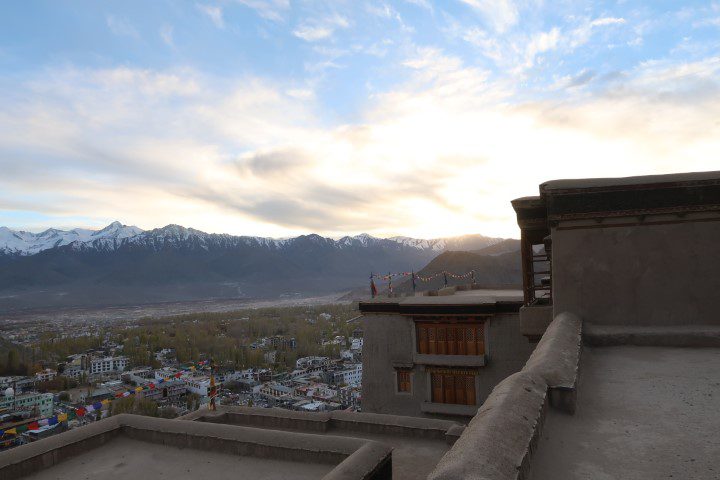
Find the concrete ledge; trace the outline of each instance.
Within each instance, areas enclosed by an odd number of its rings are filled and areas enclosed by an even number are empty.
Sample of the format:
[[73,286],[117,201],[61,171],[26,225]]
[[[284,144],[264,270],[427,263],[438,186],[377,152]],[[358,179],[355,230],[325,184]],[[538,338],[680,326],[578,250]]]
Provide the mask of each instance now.
[[423,354],[413,353],[413,361],[415,364],[441,366],[455,366],[478,367],[486,366],[486,355],[443,355]]
[[448,404],[440,403],[424,402],[420,404],[421,412],[463,416],[472,417],[478,412],[478,405],[466,405]]
[[618,346],[623,345],[646,346],[691,347],[695,348],[702,347],[720,347],[720,327],[712,325],[672,326],[611,326],[586,324],[583,333],[583,342],[590,346]]
[[450,287],[445,287],[437,290],[437,295],[439,296],[443,296],[454,295],[457,290],[458,289],[454,286],[448,286]]
[[[338,411],[314,413],[290,411],[282,409],[271,409],[248,407],[229,407],[219,407],[218,412],[201,411],[204,413],[195,416],[194,421],[247,426],[259,426],[269,429],[276,429],[327,432],[331,431],[346,432],[354,431],[382,435],[395,435],[419,438],[448,440],[448,431],[458,432],[456,428],[462,426],[456,422],[447,420],[380,414]],[[453,439],[452,433],[449,439]]]
[[537,375],[545,381],[550,391],[550,404],[554,407],[569,413],[574,413],[576,405],[576,390],[582,342],[582,321],[574,314],[563,312],[555,317],[540,340],[537,346],[526,363],[522,371]]
[[85,453],[121,435],[138,440],[179,447],[264,458],[337,465],[325,478],[336,480],[346,480],[387,479],[391,468],[391,448],[375,441],[354,438],[271,430],[184,420],[171,420],[122,414],[27,445],[0,454],[0,478],[15,478],[49,468],[65,459]]
[[507,378],[497,385],[453,447],[441,460],[427,479],[432,480],[505,480],[526,478],[529,468],[529,460],[536,443],[542,423],[546,406],[547,394],[546,382],[538,375],[525,372],[519,372]]

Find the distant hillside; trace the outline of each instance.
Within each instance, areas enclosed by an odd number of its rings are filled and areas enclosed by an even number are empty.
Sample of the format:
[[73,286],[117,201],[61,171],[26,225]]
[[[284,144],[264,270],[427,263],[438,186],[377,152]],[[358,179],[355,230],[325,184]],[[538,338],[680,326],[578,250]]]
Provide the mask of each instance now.
[[[475,281],[479,284],[489,286],[521,286],[522,282],[521,264],[519,251],[497,254],[484,255],[472,252],[456,251],[448,251],[439,255],[417,274],[425,277],[445,271],[460,274],[475,270]],[[421,291],[442,288],[444,284],[443,276],[441,275],[428,282],[417,281],[417,290]],[[412,291],[412,280],[408,279],[398,285],[394,290],[399,293],[408,293]],[[471,283],[469,279],[455,279],[448,277],[448,286]]]
[[68,232],[54,229],[38,234],[0,229],[0,313],[24,309],[87,306],[108,306],[215,299],[275,298],[281,296],[312,296],[347,291],[365,284],[370,272],[403,271],[420,268],[450,246],[465,250],[475,250],[502,244],[502,239],[473,235],[454,238],[426,240],[402,237],[383,239],[364,234],[335,240],[314,234],[285,239],[210,234],[176,225],[145,231],[115,222],[104,229],[96,232],[76,229]]
[[521,247],[520,246],[520,240],[514,239],[507,239],[497,243],[471,252],[481,255],[498,255],[511,252],[519,252]]

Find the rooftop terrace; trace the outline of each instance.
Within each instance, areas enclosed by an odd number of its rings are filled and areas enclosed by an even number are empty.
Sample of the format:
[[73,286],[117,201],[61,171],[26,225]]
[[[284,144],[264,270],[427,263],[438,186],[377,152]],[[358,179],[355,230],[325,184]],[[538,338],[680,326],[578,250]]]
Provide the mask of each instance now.
[[717,370],[720,363],[720,348],[687,348],[618,346],[614,347],[587,347],[583,350],[579,381],[577,411],[573,417],[550,409],[546,418],[538,448],[533,460],[530,479],[537,480],[564,478],[622,479],[669,478],[720,478],[720,467],[717,463],[720,447],[720,381]]

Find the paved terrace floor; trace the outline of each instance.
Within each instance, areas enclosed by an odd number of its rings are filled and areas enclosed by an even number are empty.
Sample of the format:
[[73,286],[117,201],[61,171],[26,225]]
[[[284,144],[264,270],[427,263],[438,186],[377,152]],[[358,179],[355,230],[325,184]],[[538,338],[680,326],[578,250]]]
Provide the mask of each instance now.
[[[442,457],[451,447],[444,440],[415,438],[407,436],[375,434],[337,429],[331,429],[324,433],[320,432],[292,429],[268,428],[268,429],[292,432],[299,432],[317,435],[329,435],[367,439],[377,441],[393,448],[392,457],[392,464],[393,480],[410,480],[425,479],[435,467]],[[253,425],[253,428],[265,428]]]
[[584,348],[581,361],[577,413],[572,416],[549,410],[539,444],[532,461],[531,480],[580,479],[606,480],[615,479],[720,479],[720,349],[621,346],[623,347]]
[[135,440],[120,436],[103,446],[67,460],[57,465],[25,478],[36,480],[135,479],[150,479],[159,480],[168,479],[257,480],[284,479],[303,480],[310,479],[317,480],[329,472],[335,466],[329,465],[294,462],[241,456],[179,448]]

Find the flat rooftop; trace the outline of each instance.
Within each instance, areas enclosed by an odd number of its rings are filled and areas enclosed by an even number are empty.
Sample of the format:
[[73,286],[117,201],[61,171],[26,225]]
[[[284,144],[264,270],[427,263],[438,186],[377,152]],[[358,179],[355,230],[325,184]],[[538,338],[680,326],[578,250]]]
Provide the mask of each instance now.
[[308,480],[321,478],[333,469],[334,465],[296,462],[265,458],[261,458],[181,448],[132,439],[120,436],[104,445],[24,478],[36,480],[70,480],[112,478],[171,479],[188,478],[268,480],[281,478],[286,479]]
[[217,413],[198,411],[183,418],[192,418],[203,423],[252,426],[253,428],[277,432],[299,432],[322,438],[336,438],[340,437],[374,441],[392,448],[392,479],[397,480],[413,480],[427,477],[451,446],[444,433],[451,427],[461,427],[456,422],[440,420],[388,415],[341,412],[329,412],[313,413],[243,407],[220,407]]
[[431,293],[423,292],[413,296],[381,297],[358,303],[362,313],[432,313],[436,310],[451,314],[454,307],[458,314],[469,308],[467,313],[474,312],[481,313],[485,311],[492,313],[504,311],[512,311],[517,312],[522,304],[523,298],[522,289],[474,289],[468,286],[447,287]]
[[720,479],[720,466],[717,461],[720,454],[720,379],[718,372],[720,348],[691,348],[618,346],[614,347],[584,347],[581,359],[576,415],[568,415],[549,408],[537,448],[533,456],[530,479],[534,480],[559,479],[648,479],[671,478]]

